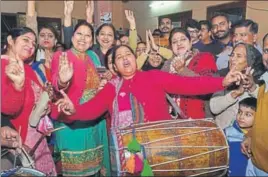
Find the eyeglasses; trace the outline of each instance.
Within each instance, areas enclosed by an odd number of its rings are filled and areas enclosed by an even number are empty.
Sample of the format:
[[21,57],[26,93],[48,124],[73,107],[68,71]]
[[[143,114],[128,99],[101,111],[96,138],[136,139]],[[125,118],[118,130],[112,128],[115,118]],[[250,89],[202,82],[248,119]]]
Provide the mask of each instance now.
[[188,30],[187,30],[189,34],[196,34],[200,31],[196,30],[192,30],[194,31]]
[[266,54],[268,54],[268,48],[264,49],[263,48],[263,53]]

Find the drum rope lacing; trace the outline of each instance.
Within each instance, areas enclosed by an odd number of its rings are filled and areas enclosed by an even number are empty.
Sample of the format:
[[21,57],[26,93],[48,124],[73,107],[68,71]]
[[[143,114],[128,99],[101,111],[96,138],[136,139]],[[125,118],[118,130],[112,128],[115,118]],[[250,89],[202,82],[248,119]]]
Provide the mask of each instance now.
[[[220,151],[229,148],[229,146],[167,146],[163,147],[159,146],[161,147],[145,147],[150,149],[155,148],[165,148],[172,147],[191,148],[218,148],[220,149],[215,149],[211,151],[197,154],[179,159],[174,160],[156,164],[151,165],[151,167],[153,167],[170,163],[175,162],[176,162],[191,158],[196,157],[214,152]],[[228,164],[223,166],[209,167],[205,168],[185,169],[181,169],[161,170],[152,170],[155,171],[188,171],[192,170],[196,171],[201,170],[211,170],[209,171],[196,174],[189,176],[196,176],[204,174],[207,174],[219,171],[226,169],[228,169]],[[144,149],[145,144],[146,145],[164,140],[171,139],[169,138],[174,138],[187,135],[195,134],[204,132],[216,130],[220,129],[219,127],[213,128],[215,127],[191,127],[192,128],[201,129],[208,128],[208,129],[184,134],[170,137],[166,138],[159,139],[145,143],[141,144]],[[171,122],[169,121],[167,122],[165,122],[165,123],[147,126],[146,130],[142,130],[146,127],[137,127],[135,130],[134,125],[131,125],[132,130],[132,134],[136,136],[136,131],[148,131],[149,126],[150,128],[165,124],[169,124]],[[170,127],[168,128],[159,128],[149,129],[150,130],[169,129],[170,129]],[[123,131],[122,134],[127,134],[131,132],[131,130],[129,131]],[[180,122],[184,123],[183,122],[195,121],[193,120],[185,120]],[[181,128],[179,129],[185,128],[185,129],[190,127],[173,127],[174,128]],[[126,149],[126,147],[122,147],[124,148],[117,149],[119,150]],[[120,173],[124,173],[127,171],[120,171]],[[145,148],[143,151],[145,152]]]

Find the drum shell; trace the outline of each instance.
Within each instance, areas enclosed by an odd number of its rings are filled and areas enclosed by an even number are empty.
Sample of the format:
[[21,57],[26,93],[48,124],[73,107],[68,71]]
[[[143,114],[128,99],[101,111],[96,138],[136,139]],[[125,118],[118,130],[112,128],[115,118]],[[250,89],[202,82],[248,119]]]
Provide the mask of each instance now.
[[[152,167],[155,176],[183,176],[198,175],[202,174],[212,176],[217,176],[224,175],[227,171],[229,160],[229,147],[223,132],[214,122],[205,120],[174,120],[170,121],[166,121],[140,124],[134,125],[136,138],[140,143],[144,145],[146,157]],[[113,175],[119,176],[123,176],[127,175],[125,168],[126,159],[125,154],[128,143],[132,140],[133,133],[133,128],[119,128],[111,132],[111,146],[110,150],[111,156],[111,163]]]
[[[13,153],[11,153],[9,149],[2,149],[4,153],[1,154],[1,170],[8,170],[12,168],[14,168],[15,156]],[[34,160],[31,158],[24,148],[22,148],[21,154],[17,156],[16,161],[16,162],[15,166],[31,168],[35,168]]]

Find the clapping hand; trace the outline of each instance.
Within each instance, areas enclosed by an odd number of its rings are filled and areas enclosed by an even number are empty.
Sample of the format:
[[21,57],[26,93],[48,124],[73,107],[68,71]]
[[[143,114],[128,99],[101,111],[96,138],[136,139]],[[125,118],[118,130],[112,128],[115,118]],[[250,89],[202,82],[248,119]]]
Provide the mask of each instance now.
[[160,47],[156,45],[154,39],[152,35],[151,30],[148,30],[148,34],[150,41],[151,48],[155,51],[157,51],[158,53],[159,48]]

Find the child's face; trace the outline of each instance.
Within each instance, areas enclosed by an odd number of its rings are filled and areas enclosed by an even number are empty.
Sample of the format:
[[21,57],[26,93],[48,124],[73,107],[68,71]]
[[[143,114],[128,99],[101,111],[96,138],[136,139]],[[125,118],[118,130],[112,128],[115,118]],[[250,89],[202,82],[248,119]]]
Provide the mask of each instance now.
[[241,128],[249,128],[253,126],[254,118],[255,114],[255,110],[252,109],[252,108],[242,105],[240,105],[239,108],[236,120],[237,120],[238,123]]

